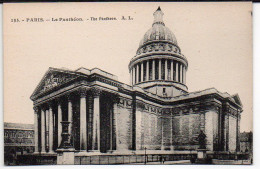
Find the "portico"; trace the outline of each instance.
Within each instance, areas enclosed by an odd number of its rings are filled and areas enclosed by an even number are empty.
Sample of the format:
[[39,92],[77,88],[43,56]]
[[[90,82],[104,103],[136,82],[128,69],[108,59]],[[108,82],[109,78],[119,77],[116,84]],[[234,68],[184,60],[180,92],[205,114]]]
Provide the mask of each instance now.
[[[116,101],[116,95],[110,94],[104,91],[97,89],[89,89],[80,87],[82,88],[77,89],[72,92],[61,95],[40,103],[35,104],[34,108],[35,112],[35,127],[35,131],[36,135],[35,139],[36,147],[36,152],[45,153],[54,153],[58,148],[59,150],[62,140],[62,122],[69,122],[68,133],[70,142],[75,150],[84,152],[85,151],[106,152],[109,150],[116,150],[116,130],[115,113],[117,104]],[[102,100],[102,105],[100,105],[100,100]],[[80,132],[79,136],[76,135]]]

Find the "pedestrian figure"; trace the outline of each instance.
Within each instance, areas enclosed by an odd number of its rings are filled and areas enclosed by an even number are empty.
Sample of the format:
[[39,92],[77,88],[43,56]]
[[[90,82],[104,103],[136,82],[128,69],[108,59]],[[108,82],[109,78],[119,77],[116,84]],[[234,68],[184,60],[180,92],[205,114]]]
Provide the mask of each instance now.
[[160,156],[160,163],[161,165],[163,160],[161,154]]
[[162,162],[164,165],[165,158],[166,157],[162,157]]

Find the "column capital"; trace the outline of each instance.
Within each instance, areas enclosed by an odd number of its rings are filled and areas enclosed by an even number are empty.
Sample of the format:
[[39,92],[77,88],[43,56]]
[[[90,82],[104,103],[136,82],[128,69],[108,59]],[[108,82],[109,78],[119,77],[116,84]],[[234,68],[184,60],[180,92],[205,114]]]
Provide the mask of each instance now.
[[92,88],[91,91],[94,97],[99,97],[102,92],[102,90],[98,88]]
[[73,96],[72,93],[69,93],[64,96],[69,100],[67,101],[72,101]]
[[51,101],[47,103],[49,108],[49,109],[53,109],[54,105],[55,104]]
[[63,98],[61,97],[57,98],[56,100],[59,106],[60,105],[61,105],[63,101]]
[[81,88],[77,91],[81,98],[84,97],[86,97],[88,90],[88,89],[81,87],[83,88]]
[[39,108],[40,109],[44,111],[46,111],[48,108],[48,103],[44,103],[40,105]]
[[37,113],[39,110],[40,109],[39,106],[34,106],[33,108],[35,113]]
[[113,95],[112,96],[112,102],[114,103],[118,103],[120,100],[119,95],[117,94]]

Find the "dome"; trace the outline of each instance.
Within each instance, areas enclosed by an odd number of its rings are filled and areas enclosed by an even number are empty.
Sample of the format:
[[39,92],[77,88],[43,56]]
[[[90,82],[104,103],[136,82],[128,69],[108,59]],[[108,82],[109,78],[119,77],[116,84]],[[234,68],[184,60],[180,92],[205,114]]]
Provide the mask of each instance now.
[[145,34],[143,38],[140,42],[139,47],[140,47],[148,43],[152,42],[161,41],[165,41],[170,42],[177,46],[178,46],[178,44],[175,36],[169,28],[165,26],[165,25],[162,18],[163,17],[163,13],[159,7],[154,13],[154,21],[152,26]]
[[161,24],[154,24],[153,27],[148,30],[145,34],[143,38],[140,42],[139,47],[140,47],[150,42],[159,41],[164,41],[171,42],[175,45],[178,46],[177,41],[175,36],[170,29],[165,26]]

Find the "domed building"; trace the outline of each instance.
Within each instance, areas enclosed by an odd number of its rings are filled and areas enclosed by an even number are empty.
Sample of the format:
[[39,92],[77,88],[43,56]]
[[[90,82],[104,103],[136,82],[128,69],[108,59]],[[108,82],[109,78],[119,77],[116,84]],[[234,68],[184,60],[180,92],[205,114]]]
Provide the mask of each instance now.
[[[35,128],[35,154],[57,157],[58,164],[100,164],[100,161],[111,158],[108,163],[122,163],[114,159],[119,156],[131,162],[138,162],[139,157],[142,161],[144,153],[155,160],[163,155],[170,159],[174,159],[174,155],[179,154],[187,155],[196,153],[201,146],[205,146],[207,153],[222,152],[234,152],[239,151],[240,120],[242,111],[242,104],[237,94],[231,95],[224,93],[212,88],[190,93],[186,84],[186,75],[188,68],[188,61],[182,53],[175,36],[171,30],[167,28],[163,20],[163,13],[159,7],[153,14],[154,20],[150,29],[146,32],[141,40],[135,56],[131,60],[128,67],[131,79],[130,85],[119,82],[116,76],[97,68],[93,69],[80,68],[74,71],[64,69],[50,68],[46,73],[31,96],[34,106]],[[60,161],[60,153],[73,153],[73,158]],[[201,145],[200,137],[201,133],[205,135],[205,145]]]

